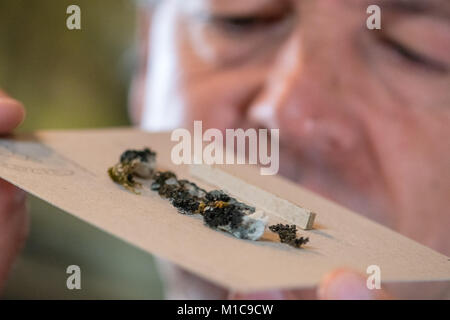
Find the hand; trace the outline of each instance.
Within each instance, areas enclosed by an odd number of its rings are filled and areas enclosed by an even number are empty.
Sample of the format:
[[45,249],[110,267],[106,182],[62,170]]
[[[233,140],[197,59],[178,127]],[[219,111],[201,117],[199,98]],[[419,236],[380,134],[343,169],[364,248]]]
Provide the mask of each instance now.
[[302,290],[270,291],[251,294],[229,294],[231,299],[249,300],[256,299],[274,300],[283,299],[309,299],[332,300],[372,300],[393,299],[384,289],[375,289],[369,290],[366,285],[367,277],[349,269],[338,269],[325,275],[316,290]]
[[[0,179],[0,291],[4,286],[7,276],[15,257],[23,245],[28,231],[28,218],[25,203],[25,193],[21,190],[3,180]],[[25,112],[23,106],[17,101],[7,96],[4,92],[0,90],[0,135],[8,134],[22,122],[25,116]]]
[[369,290],[366,285],[367,277],[349,269],[338,269],[329,273],[324,276],[317,289],[295,290],[278,290],[250,293],[245,294],[237,292],[231,293],[190,273],[167,262],[159,261],[162,275],[165,281],[166,289],[166,298],[171,299],[219,299],[246,300],[296,300],[305,299],[309,300],[313,299],[328,300],[373,300],[392,299],[393,297],[383,289],[377,289]]
[[369,290],[367,287],[367,276],[363,276],[363,275],[348,269],[338,269],[326,275],[321,282],[317,291],[317,298],[324,300],[370,300],[393,299],[384,289],[375,289]]

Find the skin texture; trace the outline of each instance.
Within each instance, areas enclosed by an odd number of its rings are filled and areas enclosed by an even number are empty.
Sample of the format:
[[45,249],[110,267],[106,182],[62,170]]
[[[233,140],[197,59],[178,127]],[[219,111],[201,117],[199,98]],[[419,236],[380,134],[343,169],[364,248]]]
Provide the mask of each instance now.
[[[23,246],[28,230],[28,217],[26,207],[26,197],[23,191],[0,179],[0,291],[4,286],[8,273],[17,254]],[[5,134],[10,132],[22,122],[25,114],[23,106],[17,101],[7,96],[4,92],[0,91],[0,134]]]
[[[160,3],[153,15],[152,35],[164,35],[166,43],[150,41],[149,47],[156,56],[161,56],[165,48],[174,47],[176,52],[165,53],[177,70],[163,80],[170,93],[163,97],[158,89],[146,93],[150,111],[143,120],[143,126],[149,129],[164,127],[191,127],[193,120],[203,120],[203,128],[280,128],[280,174],[326,197],[352,209],[446,255],[450,255],[449,227],[450,157],[450,8],[448,1],[417,1],[406,7],[397,1],[325,0],[193,0],[189,1],[167,0]],[[252,296],[216,291],[214,296],[286,298],[381,298],[389,295],[354,289],[365,287],[365,278],[349,270],[341,270],[327,276],[317,292],[279,292],[257,293]],[[204,285],[192,286],[194,275],[181,274],[191,283],[187,292],[180,276],[173,271],[170,276],[178,281],[168,281],[169,297],[184,290],[184,297],[202,297],[212,297]],[[448,282],[418,290],[404,287],[400,290],[390,289],[401,297],[443,298],[448,292]],[[382,30],[370,30],[366,28],[367,9],[370,3],[382,6]],[[152,117],[162,110],[168,114],[177,112],[183,115],[175,124],[171,118],[166,120],[169,125],[161,125],[161,120]],[[172,21],[171,29],[163,26],[161,20]],[[159,63],[150,56],[150,66]],[[155,88],[150,78],[148,88]],[[339,291],[332,283],[338,283]]]

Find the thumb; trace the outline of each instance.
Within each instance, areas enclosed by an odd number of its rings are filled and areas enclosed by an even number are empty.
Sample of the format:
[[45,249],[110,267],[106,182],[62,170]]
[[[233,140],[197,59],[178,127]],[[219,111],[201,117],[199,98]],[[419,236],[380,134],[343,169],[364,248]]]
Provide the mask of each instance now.
[[25,116],[25,110],[21,103],[7,96],[4,92],[0,91],[0,134],[6,134],[10,132],[18,126],[23,120]]
[[319,286],[317,294],[318,298],[324,300],[373,300],[390,299],[391,297],[382,289],[369,289],[367,286],[367,278],[361,274],[352,270],[346,269],[338,269],[326,275],[322,280]]

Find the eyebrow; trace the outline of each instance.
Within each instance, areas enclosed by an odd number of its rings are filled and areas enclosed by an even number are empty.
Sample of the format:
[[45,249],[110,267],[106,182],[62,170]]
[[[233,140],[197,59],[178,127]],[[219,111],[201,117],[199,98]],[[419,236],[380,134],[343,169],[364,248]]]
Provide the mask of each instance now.
[[223,13],[223,15],[246,16],[253,14],[265,14],[269,15],[274,12],[279,12],[291,7],[290,1],[282,0],[216,0],[210,0],[205,2],[209,4],[209,9],[213,10],[215,9]]

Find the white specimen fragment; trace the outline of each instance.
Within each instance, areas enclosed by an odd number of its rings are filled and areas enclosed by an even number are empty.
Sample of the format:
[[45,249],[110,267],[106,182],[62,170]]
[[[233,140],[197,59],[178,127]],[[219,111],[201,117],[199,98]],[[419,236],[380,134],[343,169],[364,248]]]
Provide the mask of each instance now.
[[120,163],[125,164],[130,164],[133,170],[132,173],[139,177],[146,179],[151,178],[153,174],[156,167],[156,153],[147,148],[141,150],[128,150],[123,153],[120,158]]
[[231,228],[230,225],[223,226],[219,226],[219,228],[229,233],[238,238],[242,239],[246,239],[255,241],[261,238],[264,233],[265,229],[267,225],[268,218],[266,214],[261,210],[257,210],[257,211],[250,215],[245,215],[239,227],[235,228]]
[[133,172],[138,176],[146,179],[151,178],[155,169],[156,165],[156,161],[155,157],[150,156],[148,160],[146,161],[138,161],[134,162],[134,168]]

